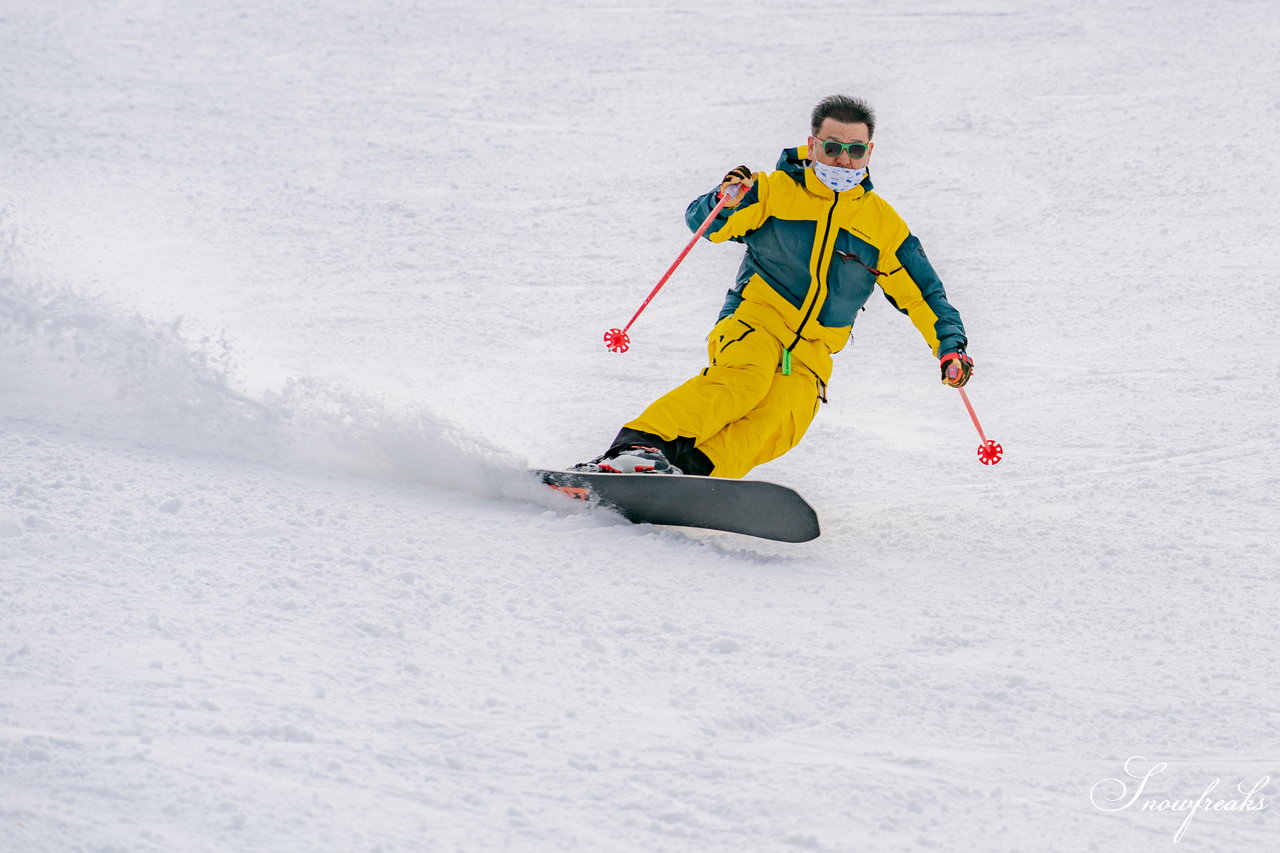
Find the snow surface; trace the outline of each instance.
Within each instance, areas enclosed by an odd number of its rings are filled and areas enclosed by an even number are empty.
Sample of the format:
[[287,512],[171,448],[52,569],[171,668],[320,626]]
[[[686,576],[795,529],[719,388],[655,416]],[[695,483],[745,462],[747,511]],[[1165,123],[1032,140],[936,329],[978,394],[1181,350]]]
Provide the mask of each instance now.
[[[1167,763],[1141,797],[1175,801],[1280,778],[1276,348],[1280,16],[1272,2],[601,3],[3,0],[0,18],[0,847],[6,851],[622,851],[1169,850],[1186,814],[1119,804],[1139,786],[1123,769]],[[755,475],[796,486],[819,510],[825,535],[806,546],[627,524],[529,485],[525,465],[564,465],[599,452],[623,420],[701,365],[704,338],[739,260],[737,247],[700,245],[634,328],[631,353],[607,354],[599,335],[627,319],[686,240],[683,207],[736,163],[769,169],[782,147],[802,142],[810,105],[833,90],[863,94],[879,107],[875,182],[922,238],[969,327],[977,369],[969,394],[1006,461],[979,466],[972,424],[909,323],[880,299],[868,306],[807,442]],[[1272,780],[1258,809],[1194,812],[1177,849],[1208,851],[1280,849]]]

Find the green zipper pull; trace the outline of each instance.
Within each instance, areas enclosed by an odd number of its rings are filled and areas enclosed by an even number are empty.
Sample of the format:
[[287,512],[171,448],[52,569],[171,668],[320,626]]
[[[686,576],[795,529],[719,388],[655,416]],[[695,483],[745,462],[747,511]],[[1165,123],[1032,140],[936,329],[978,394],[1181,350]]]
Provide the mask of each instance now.
[[784,349],[782,360],[782,375],[786,376],[790,376],[792,372],[792,354],[790,349]]

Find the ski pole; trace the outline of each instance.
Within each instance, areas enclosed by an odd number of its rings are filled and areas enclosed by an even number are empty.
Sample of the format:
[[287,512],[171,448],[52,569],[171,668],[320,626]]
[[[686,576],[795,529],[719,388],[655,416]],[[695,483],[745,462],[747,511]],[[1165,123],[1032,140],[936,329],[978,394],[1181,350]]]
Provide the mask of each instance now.
[[742,185],[738,183],[729,186],[722,194],[718,203],[702,223],[690,241],[661,278],[627,324],[622,329],[614,328],[605,333],[603,340],[610,351],[622,353],[629,349],[630,341],[627,331],[660,290],[728,202],[737,196]]
[[994,465],[1000,463],[1003,453],[1003,449],[1001,445],[991,440],[987,439],[967,394],[962,387],[957,388],[974,425],[982,441],[977,453],[980,462],[985,465]]

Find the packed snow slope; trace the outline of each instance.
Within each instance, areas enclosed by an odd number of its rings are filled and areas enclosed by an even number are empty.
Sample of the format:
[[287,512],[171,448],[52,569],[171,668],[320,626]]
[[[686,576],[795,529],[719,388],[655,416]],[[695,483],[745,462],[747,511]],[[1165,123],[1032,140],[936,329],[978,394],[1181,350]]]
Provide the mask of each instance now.
[[[906,851],[1265,850],[1280,847],[1280,660],[1276,336],[1280,27],[1273,2],[722,2],[77,2],[5,0],[0,11],[0,840],[3,851]],[[877,296],[838,361],[830,399],[802,447],[752,474],[800,489],[822,516],[823,538],[797,547],[730,535],[633,526],[530,485],[526,465],[565,465],[600,452],[622,422],[694,370],[742,249],[701,243],[633,329],[629,354],[606,353],[600,335],[626,321],[687,239],[683,207],[739,162],[764,170],[806,135],[808,109],[832,91],[864,95],[880,109],[872,177],[923,241],[967,323],[977,370],[969,395],[1006,461],[983,468],[968,415],[910,324]]]

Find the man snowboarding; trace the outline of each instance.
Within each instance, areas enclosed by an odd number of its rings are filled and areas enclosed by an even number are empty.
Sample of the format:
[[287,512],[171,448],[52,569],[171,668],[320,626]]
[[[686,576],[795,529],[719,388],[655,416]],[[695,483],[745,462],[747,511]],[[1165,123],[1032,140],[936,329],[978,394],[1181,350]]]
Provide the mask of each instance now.
[[686,210],[686,222],[696,231],[732,185],[738,191],[712,222],[705,235],[711,242],[737,241],[747,247],[739,272],[708,340],[709,366],[656,401],[623,427],[606,453],[573,469],[584,472],[651,472],[741,478],[754,467],[784,454],[800,441],[825,397],[834,355],[847,344],[856,315],[878,284],[893,306],[908,317],[939,359],[944,384],[963,387],[973,371],[963,324],[919,243],[898,214],[874,191],[868,172],[875,122],[874,111],[863,100],[834,94],[814,106],[807,145],[784,150],[773,173],[754,173],[743,165],[730,171],[717,188],[694,200]]

